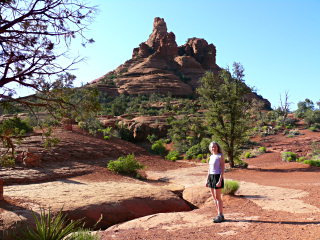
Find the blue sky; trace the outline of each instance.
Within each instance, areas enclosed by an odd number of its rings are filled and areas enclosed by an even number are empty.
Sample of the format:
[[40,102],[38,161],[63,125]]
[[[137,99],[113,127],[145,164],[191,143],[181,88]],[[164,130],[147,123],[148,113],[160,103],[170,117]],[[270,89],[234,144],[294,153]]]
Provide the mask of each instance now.
[[77,76],[76,85],[89,82],[114,69],[125,61],[131,58],[133,48],[147,40],[152,31],[154,17],[164,18],[167,24],[168,30],[175,33],[178,46],[184,44],[188,38],[194,37],[203,38],[217,47],[217,64],[221,67],[231,66],[234,61],[239,62],[244,66],[246,83],[257,90],[257,93],[268,99],[274,108],[280,105],[280,95],[284,96],[288,92],[291,109],[295,110],[297,102],[308,98],[315,102],[320,100],[319,90],[320,80],[320,0],[200,0],[196,1],[186,0],[164,0],[160,1],[144,0],[90,0],[90,4],[97,5],[100,11],[86,35],[95,39],[95,43],[84,48],[76,41],[72,46],[72,52],[86,58],[85,62],[77,65],[77,70],[72,73]]

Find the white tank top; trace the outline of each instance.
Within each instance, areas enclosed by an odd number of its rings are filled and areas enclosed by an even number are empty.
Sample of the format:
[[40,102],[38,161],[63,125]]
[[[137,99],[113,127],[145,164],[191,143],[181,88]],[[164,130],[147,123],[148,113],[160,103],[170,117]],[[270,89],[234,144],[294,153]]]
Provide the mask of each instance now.
[[222,155],[220,154],[213,154],[210,156],[209,165],[209,174],[221,174],[221,167],[220,160]]

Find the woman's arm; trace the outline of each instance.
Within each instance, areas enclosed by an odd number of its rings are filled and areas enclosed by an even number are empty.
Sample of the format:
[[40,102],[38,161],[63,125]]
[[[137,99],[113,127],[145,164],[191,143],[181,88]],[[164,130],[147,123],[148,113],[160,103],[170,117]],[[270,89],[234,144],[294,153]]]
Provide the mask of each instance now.
[[220,187],[222,183],[223,177],[224,179],[225,164],[224,158],[223,155],[221,155],[220,160],[221,173],[220,176],[219,180],[216,185],[218,186],[216,187]]

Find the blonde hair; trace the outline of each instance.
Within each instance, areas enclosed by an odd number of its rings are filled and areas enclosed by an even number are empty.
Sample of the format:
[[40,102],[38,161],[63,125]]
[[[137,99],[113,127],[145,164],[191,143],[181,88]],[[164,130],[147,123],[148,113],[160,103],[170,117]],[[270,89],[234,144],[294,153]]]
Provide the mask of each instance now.
[[214,144],[217,145],[218,149],[218,153],[222,154],[222,151],[220,145],[216,142],[212,141],[209,145],[209,150],[212,154],[212,147]]

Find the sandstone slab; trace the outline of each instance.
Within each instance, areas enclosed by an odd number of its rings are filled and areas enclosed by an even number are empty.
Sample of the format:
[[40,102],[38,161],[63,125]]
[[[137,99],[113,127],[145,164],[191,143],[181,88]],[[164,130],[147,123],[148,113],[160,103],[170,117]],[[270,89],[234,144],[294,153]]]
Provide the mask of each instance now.
[[[149,184],[138,182],[110,182],[106,181],[98,182],[88,182],[70,179],[37,184],[8,186],[4,188],[5,195],[14,200],[26,203],[32,203],[32,210],[38,211],[40,207],[47,208],[51,208],[55,213],[62,208],[70,217],[75,219],[84,218],[89,227],[93,225],[102,217],[99,227],[104,227],[112,225],[117,223],[152,214],[162,212],[172,212],[187,211],[191,209],[186,203],[172,192],[160,187],[156,187]],[[0,212],[0,219],[5,219],[10,222],[9,212]],[[17,217],[11,217],[13,222],[17,221]],[[11,225],[7,221],[5,225]],[[26,207],[27,212],[31,210]]]

